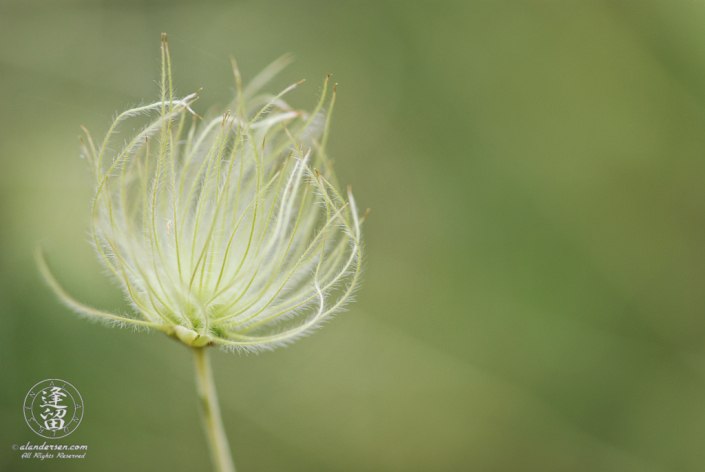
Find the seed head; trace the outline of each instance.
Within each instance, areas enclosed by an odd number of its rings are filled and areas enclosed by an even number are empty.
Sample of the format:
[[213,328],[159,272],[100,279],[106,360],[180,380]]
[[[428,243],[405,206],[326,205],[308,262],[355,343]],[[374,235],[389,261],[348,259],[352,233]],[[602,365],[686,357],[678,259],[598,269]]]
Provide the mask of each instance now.
[[[351,191],[342,196],[325,149],[335,97],[335,86],[326,113],[324,107],[329,84],[326,78],[321,99],[311,114],[290,108],[282,97],[302,82],[294,84],[275,96],[259,92],[261,88],[291,60],[286,56],[277,60],[243,88],[236,62],[232,60],[237,92],[230,109],[221,116],[202,120],[191,109],[196,93],[178,99],[173,92],[170,58],[166,35],[162,35],[161,100],[120,113],[98,147],[87,132],[84,149],[97,183],[92,212],[92,238],[101,261],[121,285],[136,314],[124,317],[88,307],[69,296],[52,275],[40,249],[36,253],[41,272],[62,301],[74,310],[92,318],[157,328],[193,347],[215,345],[250,350],[278,346],[309,332],[348,301],[359,279],[361,254],[361,222]],[[112,151],[128,130],[136,129],[117,152]]]

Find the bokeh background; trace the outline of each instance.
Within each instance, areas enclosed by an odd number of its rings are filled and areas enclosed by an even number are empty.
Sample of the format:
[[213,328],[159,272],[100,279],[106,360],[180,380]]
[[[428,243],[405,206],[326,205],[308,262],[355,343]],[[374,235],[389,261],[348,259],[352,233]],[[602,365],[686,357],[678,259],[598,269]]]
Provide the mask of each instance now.
[[[272,84],[273,92],[304,77],[308,81],[289,96],[295,106],[312,108],[328,72],[340,86],[329,147],[343,184],[352,184],[360,206],[373,208],[365,227],[365,276],[355,304],[315,334],[287,348],[254,356],[215,352],[214,367],[224,418],[238,471],[705,471],[705,3],[688,1],[276,1],[185,2],[0,0],[0,471],[208,471],[211,467],[198,415],[190,352],[164,336],[86,323],[60,305],[39,277],[31,253],[41,241],[59,278],[76,298],[103,309],[125,310],[123,296],[101,268],[88,241],[92,180],[76,139],[82,124],[101,137],[117,111],[158,96],[159,33],[169,33],[177,89],[184,94],[203,88],[196,112],[228,103],[234,87],[227,55],[236,55],[246,80],[283,53],[292,52],[298,59]],[[22,460],[12,444],[41,443],[21,416],[24,397],[33,384],[48,378],[67,379],[82,393],[86,410],[81,427],[57,444],[88,444],[84,460]]]

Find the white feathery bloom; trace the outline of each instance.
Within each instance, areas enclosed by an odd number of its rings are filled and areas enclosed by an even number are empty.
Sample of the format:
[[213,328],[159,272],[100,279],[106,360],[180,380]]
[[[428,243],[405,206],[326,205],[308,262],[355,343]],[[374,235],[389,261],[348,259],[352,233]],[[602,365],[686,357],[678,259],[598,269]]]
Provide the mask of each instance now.
[[161,100],[120,113],[102,142],[94,142],[88,133],[84,149],[97,183],[92,213],[92,237],[101,260],[120,283],[136,314],[129,318],[86,307],[69,296],[55,280],[39,250],[39,267],[52,288],[69,307],[89,317],[157,328],[193,347],[215,345],[250,350],[278,346],[306,333],[342,307],[354,291],[360,275],[362,221],[350,190],[342,196],[325,150],[336,89],[324,113],[328,78],[319,103],[310,114],[290,108],[282,99],[298,82],[276,95],[260,94],[260,89],[289,62],[288,56],[274,62],[243,89],[237,66],[232,60],[238,93],[228,112],[212,119],[200,120],[190,107],[197,95],[174,98],[168,47],[165,35],[162,41]]

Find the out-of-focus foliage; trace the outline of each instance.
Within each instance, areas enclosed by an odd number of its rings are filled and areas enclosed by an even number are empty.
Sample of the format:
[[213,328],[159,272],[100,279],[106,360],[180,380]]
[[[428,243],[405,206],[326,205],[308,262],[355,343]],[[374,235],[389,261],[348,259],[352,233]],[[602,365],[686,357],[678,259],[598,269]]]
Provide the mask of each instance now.
[[[88,238],[93,178],[79,148],[80,124],[101,136],[118,110],[158,98],[159,33],[168,32],[179,95],[203,88],[194,110],[202,115],[231,101],[222,91],[235,88],[227,55],[235,54],[247,80],[282,53],[293,52],[298,60],[271,87],[279,90],[298,78],[309,79],[288,99],[296,107],[306,107],[320,96],[322,79],[330,72],[339,86],[328,149],[344,185],[352,184],[360,208],[372,207],[365,229],[364,281],[356,303],[317,334],[290,347],[252,357],[216,353],[214,367],[226,427],[239,471],[610,471],[702,471],[705,462],[705,158],[705,6],[690,2],[515,1],[511,2],[50,2],[5,0],[0,6],[0,294],[0,470],[200,470],[209,460],[198,417],[189,352],[164,336],[88,325],[60,305],[41,280],[31,256],[36,242],[43,242],[57,275],[77,299],[112,311],[129,307],[97,262]],[[81,427],[58,444],[89,444],[86,460],[22,461],[11,444],[42,443],[23,421],[22,401],[33,384],[50,377],[68,380],[82,393],[86,409]]]

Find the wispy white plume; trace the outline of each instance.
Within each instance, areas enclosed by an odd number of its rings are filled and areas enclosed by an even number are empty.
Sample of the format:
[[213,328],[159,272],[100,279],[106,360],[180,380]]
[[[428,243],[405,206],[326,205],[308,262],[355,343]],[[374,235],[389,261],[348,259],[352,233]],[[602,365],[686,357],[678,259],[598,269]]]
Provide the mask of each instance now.
[[215,345],[250,351],[280,346],[310,332],[349,300],[359,281],[361,258],[361,218],[351,192],[342,194],[325,150],[335,98],[335,87],[325,110],[329,82],[326,78],[321,99],[310,113],[290,108],[283,97],[302,82],[293,84],[277,95],[259,93],[262,87],[292,60],[287,56],[277,60],[244,88],[236,63],[232,61],[238,94],[225,114],[203,120],[191,110],[196,94],[177,99],[173,93],[169,51],[165,36],[162,42],[161,100],[119,113],[102,142],[95,144],[87,130],[83,148],[97,183],[92,213],[92,238],[100,259],[121,285],[135,312],[133,317],[115,315],[86,306],[69,296],[51,273],[40,249],[37,253],[40,270],[53,290],[68,307],[90,318],[159,329],[193,347]]

